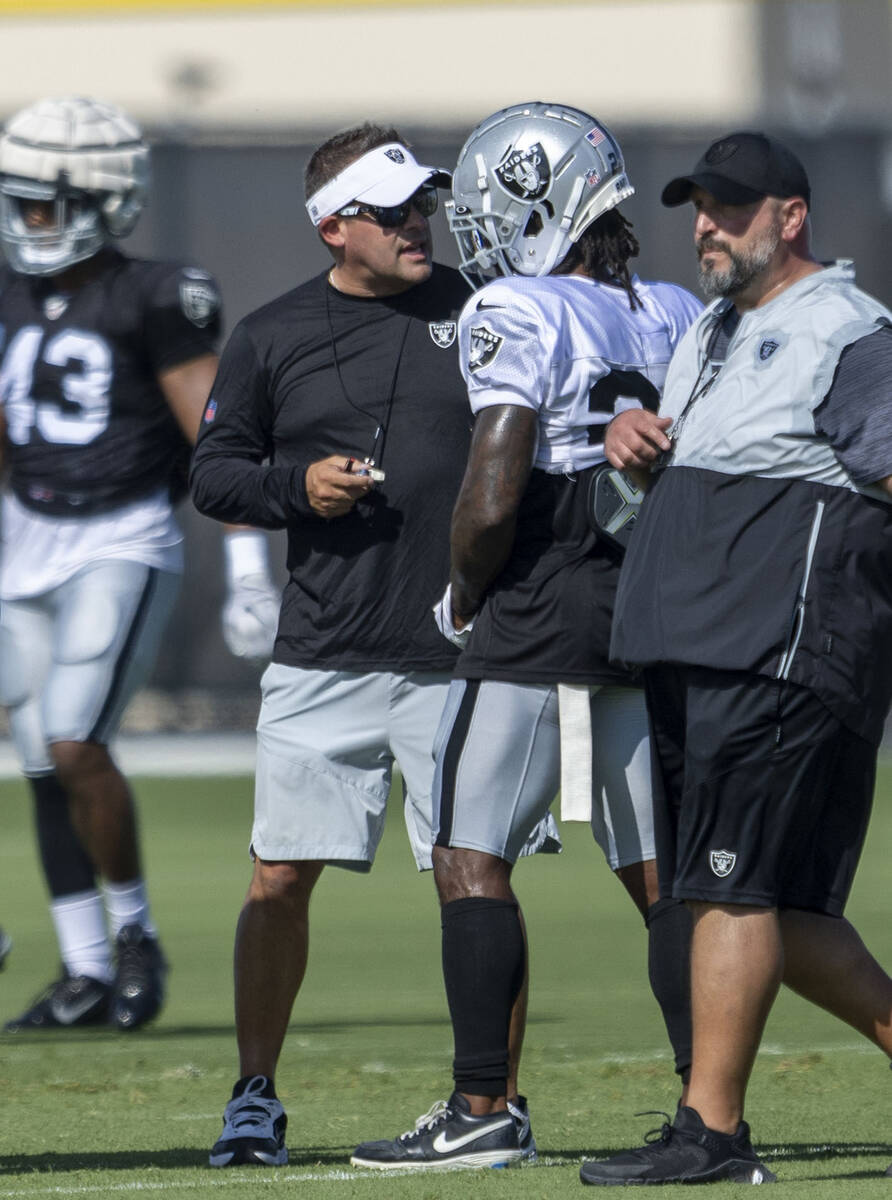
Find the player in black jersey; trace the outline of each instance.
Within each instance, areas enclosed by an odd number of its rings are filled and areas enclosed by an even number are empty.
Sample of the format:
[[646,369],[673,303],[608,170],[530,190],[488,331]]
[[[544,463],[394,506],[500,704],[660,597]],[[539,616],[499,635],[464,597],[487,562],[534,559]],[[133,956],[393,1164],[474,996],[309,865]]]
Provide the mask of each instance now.
[[[128,258],[113,245],[134,227],[146,197],[149,153],[137,127],[121,110],[84,98],[41,101],[10,118],[0,139],[0,235],[8,265],[0,270],[0,395],[8,485],[3,511],[3,549],[0,564],[0,700],[8,710],[12,735],[35,798],[38,840],[65,972],[7,1030],[108,1022],[131,1030],[153,1017],[162,1003],[166,968],[148,908],[131,791],[107,750],[125,705],[151,669],[182,571],[182,538],[171,504],[184,491],[188,457],[215,371],[220,318],[217,284],[200,267]],[[240,638],[257,617],[246,612],[244,592],[230,603],[234,638]],[[239,532],[234,553],[248,556],[253,574],[258,562]],[[267,639],[272,592],[266,588]]]
[[224,352],[193,460],[192,491],[197,508],[217,518],[288,530],[288,572],[272,665],[263,676],[252,848],[255,868],[236,936],[236,1017],[241,1071],[209,1161],[214,1166],[286,1163],[285,1115],[273,1089],[275,1069],[306,962],[309,896],[326,863],[368,871],[381,835],[394,761],[403,774],[409,839],[419,868],[430,867],[432,746],[456,653],[436,630],[431,611],[448,573],[448,522],[469,443],[469,416],[457,359],[456,319],[469,291],[458,272],[432,263],[428,218],[449,175],[418,164],[396,131],[367,124],[335,136],[315,151],[306,171],[307,208],[335,266],[250,315],[237,326]]

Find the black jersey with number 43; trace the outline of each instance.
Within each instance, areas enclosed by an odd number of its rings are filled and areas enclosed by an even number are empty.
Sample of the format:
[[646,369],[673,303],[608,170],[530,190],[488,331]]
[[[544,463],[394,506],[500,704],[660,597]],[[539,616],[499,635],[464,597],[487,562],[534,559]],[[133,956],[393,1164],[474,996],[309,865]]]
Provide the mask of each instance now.
[[70,295],[60,291],[56,280],[21,276],[0,267],[0,396],[6,423],[10,486],[19,500],[31,509],[60,517],[112,510],[168,484],[175,491],[184,484],[189,448],[158,383],[159,374],[214,351],[220,328],[220,302],[216,281],[201,268],[132,258],[107,249],[97,261],[97,272]]

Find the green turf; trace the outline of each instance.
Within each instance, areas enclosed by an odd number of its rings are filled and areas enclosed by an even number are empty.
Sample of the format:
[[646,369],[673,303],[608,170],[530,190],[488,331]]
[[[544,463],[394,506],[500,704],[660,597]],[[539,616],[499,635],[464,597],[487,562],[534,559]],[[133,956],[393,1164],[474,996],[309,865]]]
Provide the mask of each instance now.
[[[371,877],[327,871],[314,897],[312,959],[279,1069],[279,1091],[290,1116],[291,1165],[279,1170],[210,1171],[205,1165],[236,1070],[231,1023],[231,947],[234,924],[248,876],[249,780],[138,780],[153,906],[172,965],[169,1004],[155,1027],[126,1036],[103,1031],[0,1037],[0,1197],[113,1195],[149,1191],[200,1199],[223,1187],[233,1197],[290,1191],[313,1197],[416,1198],[560,1197],[584,1194],[576,1176],[580,1158],[638,1143],[659,1118],[633,1115],[645,1109],[673,1109],[677,1094],[656,1007],[646,986],[644,928],[582,829],[569,827],[563,856],[521,863],[514,878],[526,910],[532,954],[532,1000],[521,1085],[530,1097],[542,1168],[383,1178],[348,1168],[349,1151],[364,1138],[396,1135],[449,1089],[450,1036],[440,980],[438,923],[431,879],[416,875],[397,819],[392,822]],[[751,1086],[748,1113],[757,1140],[784,1182],[785,1193],[815,1200],[892,1195],[892,1179],[880,1178],[892,1158],[892,1077],[882,1057],[829,1017],[786,993],[775,1006]],[[18,1012],[54,970],[54,941],[35,864],[27,795],[20,784],[0,784],[4,836],[0,845],[0,920],[16,944],[0,980],[0,1019]],[[880,958],[892,963],[888,858],[892,839],[892,772],[886,769],[850,914]],[[734,1185],[713,1185],[710,1196],[737,1195]]]

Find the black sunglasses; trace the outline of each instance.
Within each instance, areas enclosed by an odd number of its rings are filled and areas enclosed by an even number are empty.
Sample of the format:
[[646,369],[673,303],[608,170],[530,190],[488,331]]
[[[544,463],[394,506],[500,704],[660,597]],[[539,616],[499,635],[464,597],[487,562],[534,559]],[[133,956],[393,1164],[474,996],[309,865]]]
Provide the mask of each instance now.
[[426,183],[404,202],[394,206],[376,206],[357,202],[340,209],[337,216],[346,217],[368,214],[381,228],[396,228],[406,223],[413,207],[422,217],[429,218],[438,208],[438,192],[436,187]]

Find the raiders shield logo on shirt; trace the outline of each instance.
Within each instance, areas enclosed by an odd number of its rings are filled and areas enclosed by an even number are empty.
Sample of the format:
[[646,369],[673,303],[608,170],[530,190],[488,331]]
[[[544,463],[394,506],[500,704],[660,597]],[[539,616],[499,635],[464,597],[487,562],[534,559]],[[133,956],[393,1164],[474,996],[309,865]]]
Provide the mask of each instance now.
[[454,343],[457,330],[457,323],[454,321],[442,321],[440,322],[429,322],[429,330],[431,338],[438,347],[444,349],[448,348]]
[[220,301],[218,292],[212,279],[206,273],[196,270],[187,270],[180,281],[179,288],[180,301],[183,312],[190,321],[199,328],[207,326],[218,310]]
[[494,360],[502,345],[504,339],[490,330],[484,325],[471,328],[468,366],[468,370],[473,373],[488,365]]
[[551,172],[546,154],[541,144],[537,142],[528,148],[511,150],[495,169],[495,174],[501,185],[512,195],[523,200],[535,200],[544,195],[551,183]]

